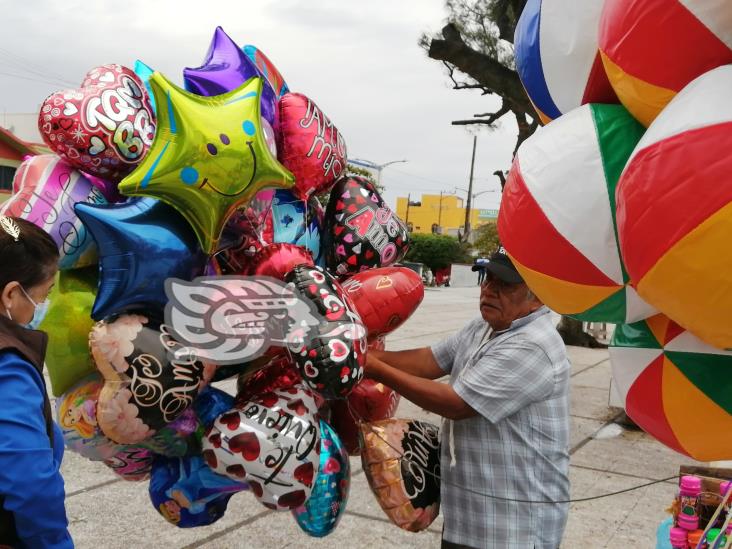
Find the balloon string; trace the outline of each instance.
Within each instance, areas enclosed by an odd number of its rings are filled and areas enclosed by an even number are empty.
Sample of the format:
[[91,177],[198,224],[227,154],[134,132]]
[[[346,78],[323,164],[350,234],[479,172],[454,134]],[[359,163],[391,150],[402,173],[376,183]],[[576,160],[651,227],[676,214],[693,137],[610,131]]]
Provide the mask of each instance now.
[[394,447],[389,441],[384,438],[373,428],[369,422],[365,421],[351,405],[350,401],[346,401],[351,415],[356,421],[359,426],[364,425],[372,433],[389,447],[397,453],[399,461],[405,460],[413,467],[417,467],[425,473],[438,481],[473,494],[492,499],[509,502],[536,504],[565,504],[589,501],[613,496],[622,494],[650,486],[670,481],[679,478],[678,474],[669,477],[638,485],[625,489],[596,496],[575,499],[561,500],[531,500],[508,498],[481,492],[465,486],[444,479],[439,475],[425,468],[420,464],[405,457],[401,449]]

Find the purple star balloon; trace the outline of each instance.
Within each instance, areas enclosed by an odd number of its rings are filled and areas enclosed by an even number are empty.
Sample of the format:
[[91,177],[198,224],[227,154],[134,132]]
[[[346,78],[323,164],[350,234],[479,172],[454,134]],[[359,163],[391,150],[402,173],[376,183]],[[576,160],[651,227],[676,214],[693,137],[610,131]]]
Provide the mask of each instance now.
[[237,88],[252,77],[262,77],[264,81],[261,104],[261,115],[270,125],[274,127],[276,96],[275,91],[260,72],[257,67],[239,47],[224,31],[221,27],[217,27],[203,65],[196,68],[184,68],[184,84],[187,91],[203,96],[212,96],[224,94]]

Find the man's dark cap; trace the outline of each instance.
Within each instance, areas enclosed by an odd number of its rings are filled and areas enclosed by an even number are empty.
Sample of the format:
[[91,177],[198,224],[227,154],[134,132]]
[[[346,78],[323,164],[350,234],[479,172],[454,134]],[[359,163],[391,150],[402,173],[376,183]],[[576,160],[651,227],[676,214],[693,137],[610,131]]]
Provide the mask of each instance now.
[[516,284],[523,283],[524,280],[510,259],[504,247],[500,246],[490,257],[489,262],[485,268],[491,273],[504,282],[511,284]]

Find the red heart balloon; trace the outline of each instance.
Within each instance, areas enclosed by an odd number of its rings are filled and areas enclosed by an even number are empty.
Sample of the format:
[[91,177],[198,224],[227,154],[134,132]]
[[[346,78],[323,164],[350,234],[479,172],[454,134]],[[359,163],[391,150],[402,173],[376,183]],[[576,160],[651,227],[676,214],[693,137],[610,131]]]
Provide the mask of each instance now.
[[371,379],[366,378],[360,382],[348,396],[346,401],[336,400],[330,402],[331,410],[331,425],[336,431],[350,455],[359,455],[359,441],[357,419],[368,422],[388,419],[394,416],[400,400],[400,395],[392,389]]
[[265,247],[254,255],[246,272],[248,276],[270,276],[284,281],[285,276],[298,265],[314,266],[311,253],[305,248],[291,244],[285,243],[277,243]]
[[93,68],[86,76],[80,88],[60,91],[53,94],[44,101],[39,114],[38,125],[42,137],[47,145],[70,164],[93,175],[115,182],[119,181],[132,171],[141,161],[151,144],[155,132],[154,115],[144,86],[137,75],[131,69],[114,64]]
[[339,276],[353,274],[375,267],[386,267],[399,261],[407,252],[409,245],[408,232],[406,226],[385,203],[370,181],[361,177],[343,177],[336,184],[331,193],[325,216],[325,225],[322,235],[327,268]]
[[422,301],[424,297],[424,287],[420,276],[410,269],[403,267],[387,267],[385,268],[371,269],[355,275],[342,283],[342,287],[354,304],[359,315],[367,328],[369,339],[371,340],[390,333],[403,324],[413,313]]
[[295,186],[292,191],[301,198],[307,200],[309,196],[328,191],[340,176],[344,174],[346,167],[346,145],[343,137],[327,116],[322,113],[315,103],[300,93],[287,93],[278,102],[279,115],[276,134],[278,138],[277,142],[278,160],[295,175]]

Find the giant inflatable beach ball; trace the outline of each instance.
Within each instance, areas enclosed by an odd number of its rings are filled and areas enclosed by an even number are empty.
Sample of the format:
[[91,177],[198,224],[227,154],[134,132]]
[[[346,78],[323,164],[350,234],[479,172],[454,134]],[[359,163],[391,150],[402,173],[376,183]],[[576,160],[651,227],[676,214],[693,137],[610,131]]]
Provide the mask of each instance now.
[[617,243],[615,225],[615,185],[626,161],[643,132],[643,128],[622,106],[590,104],[576,109],[545,126],[524,142],[519,149],[504,189],[498,223],[500,239],[517,268],[533,292],[547,305],[558,313],[570,315],[583,320],[601,322],[629,322],[642,319],[654,313],[653,309],[641,300],[628,282]]
[[732,8],[728,0],[605,0],[599,28],[599,45],[603,62],[610,81],[619,99],[637,119],[647,126],[682,88],[698,76],[721,65],[732,63]]
[[516,67],[525,89],[539,116],[544,123],[586,103],[617,103],[617,98],[607,78],[598,50],[598,25],[604,0],[528,0],[515,29],[514,44]]
[[695,80],[674,98],[649,128],[635,149],[619,181],[617,191],[617,215],[619,238],[623,259],[634,286],[643,299],[706,342],[723,349],[732,349],[732,178],[732,105],[729,100],[732,89],[732,64],[712,70]]
[[729,440],[729,434],[732,430],[732,352],[717,350],[697,338],[664,315],[660,314],[643,321],[617,327],[610,347],[610,354],[614,380],[625,405],[626,412],[641,428],[672,449],[701,461],[732,460],[732,445]]

